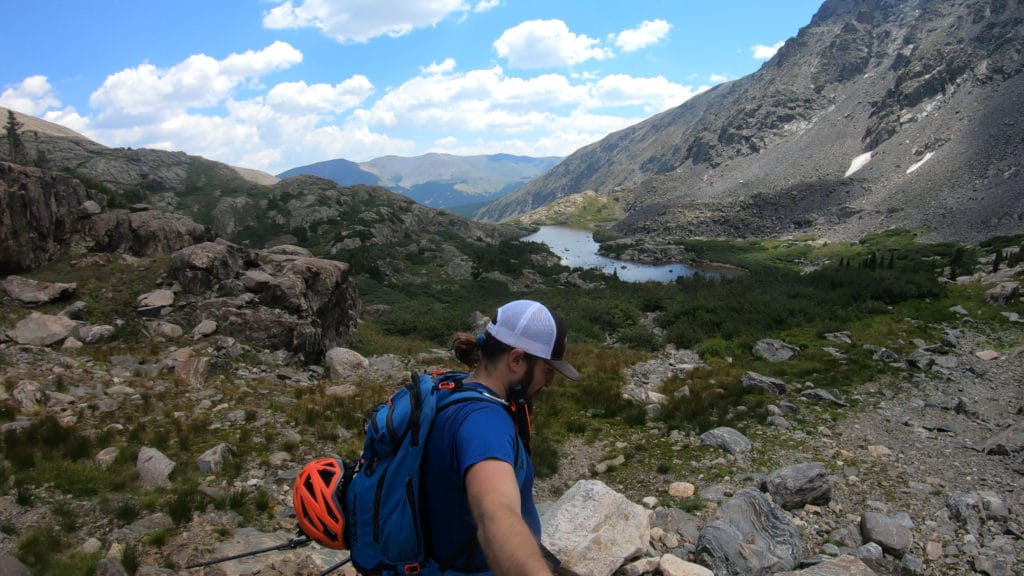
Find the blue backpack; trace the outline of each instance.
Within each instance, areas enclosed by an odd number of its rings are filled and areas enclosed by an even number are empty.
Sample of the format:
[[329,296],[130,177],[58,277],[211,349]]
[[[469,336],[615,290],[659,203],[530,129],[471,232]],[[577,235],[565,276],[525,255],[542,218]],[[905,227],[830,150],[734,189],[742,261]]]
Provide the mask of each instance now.
[[448,371],[435,377],[413,373],[411,381],[373,412],[366,426],[366,436],[362,456],[344,492],[345,539],[354,565],[361,574],[418,574],[426,565],[427,559],[420,503],[420,466],[427,438],[435,415],[448,406],[467,401],[488,401],[504,404],[503,400],[474,388],[461,386],[466,374]]

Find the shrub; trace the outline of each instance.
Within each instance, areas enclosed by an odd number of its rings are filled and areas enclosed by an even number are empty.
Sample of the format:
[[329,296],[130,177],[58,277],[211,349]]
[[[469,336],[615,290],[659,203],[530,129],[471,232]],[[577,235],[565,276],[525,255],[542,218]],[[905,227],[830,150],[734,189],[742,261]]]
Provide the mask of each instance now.
[[120,559],[122,566],[129,575],[134,575],[140,566],[141,561],[140,556],[140,551],[137,544],[133,542],[127,542],[122,551],[121,559]]
[[37,527],[31,529],[19,538],[15,546],[15,556],[28,567],[33,568],[36,573],[45,573],[56,558],[64,548],[66,544],[60,532],[50,527]]

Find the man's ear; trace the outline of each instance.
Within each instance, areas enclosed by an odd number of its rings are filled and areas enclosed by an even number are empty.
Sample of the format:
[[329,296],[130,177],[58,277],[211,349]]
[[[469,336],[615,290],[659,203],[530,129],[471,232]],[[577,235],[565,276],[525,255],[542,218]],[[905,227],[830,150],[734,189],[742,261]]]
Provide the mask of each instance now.
[[524,350],[516,348],[509,352],[508,357],[510,370],[514,372],[518,372],[526,361],[526,355]]

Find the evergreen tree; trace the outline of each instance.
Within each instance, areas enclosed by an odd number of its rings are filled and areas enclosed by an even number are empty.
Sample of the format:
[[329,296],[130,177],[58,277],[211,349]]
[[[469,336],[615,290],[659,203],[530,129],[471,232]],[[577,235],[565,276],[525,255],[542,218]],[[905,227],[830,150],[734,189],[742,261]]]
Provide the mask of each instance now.
[[964,251],[962,246],[957,246],[954,251],[951,257],[949,266],[950,268],[949,276],[950,280],[955,280],[961,267],[962,267],[964,258]]
[[17,163],[24,150],[24,146],[21,140],[20,132],[22,125],[15,116],[12,110],[8,109],[7,116],[7,120],[5,126],[5,131],[9,147],[9,161]]
[[994,256],[992,267],[992,273],[996,273],[999,269],[1000,265],[1002,264],[1003,258],[1003,253],[1001,249],[997,249]]

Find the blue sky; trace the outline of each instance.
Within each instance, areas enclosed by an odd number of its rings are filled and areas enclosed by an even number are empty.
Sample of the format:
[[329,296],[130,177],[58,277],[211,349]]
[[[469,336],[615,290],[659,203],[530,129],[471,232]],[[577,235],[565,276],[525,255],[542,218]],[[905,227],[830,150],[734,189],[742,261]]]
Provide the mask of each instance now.
[[273,172],[334,157],[361,161],[388,154],[411,156],[425,153],[567,155],[584,145],[671,107],[714,85],[756,71],[782,43],[810,21],[821,0],[593,0],[588,2],[555,0],[147,0],[5,0],[4,17],[9,24],[0,38],[0,105],[63,124],[109,146],[144,147],[179,150],[238,165]]

